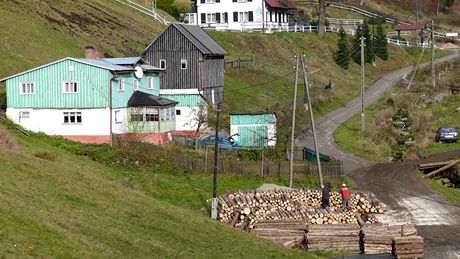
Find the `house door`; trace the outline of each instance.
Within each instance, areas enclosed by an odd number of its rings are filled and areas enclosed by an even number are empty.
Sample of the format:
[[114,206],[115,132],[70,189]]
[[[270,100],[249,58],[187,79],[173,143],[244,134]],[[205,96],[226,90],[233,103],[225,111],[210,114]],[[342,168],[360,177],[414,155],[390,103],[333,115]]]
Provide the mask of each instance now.
[[268,127],[266,126],[239,126],[238,129],[239,136],[239,140],[242,146],[251,147],[255,147],[264,148],[268,146]]

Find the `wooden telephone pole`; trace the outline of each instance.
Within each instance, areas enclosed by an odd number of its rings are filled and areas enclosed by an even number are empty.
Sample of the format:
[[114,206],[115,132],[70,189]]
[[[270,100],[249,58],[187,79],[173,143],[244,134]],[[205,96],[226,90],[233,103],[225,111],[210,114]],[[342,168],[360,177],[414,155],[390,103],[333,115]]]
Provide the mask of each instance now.
[[216,107],[216,117],[217,115],[216,122],[215,140],[214,145],[214,160],[213,181],[213,192],[211,208],[211,218],[213,219],[217,219],[218,210],[217,193],[217,182],[218,162],[218,135],[219,127],[220,107],[220,103],[218,103]]
[[431,24],[431,68],[432,84],[433,88],[436,88],[436,81],[435,66],[434,62],[435,58],[435,40],[434,21],[432,21]]
[[303,69],[304,81],[304,93],[306,96],[306,104],[304,99],[304,104],[306,109],[309,110],[311,123],[311,128],[312,126],[314,144],[316,159],[317,163],[319,180],[320,182],[320,186],[323,186],[323,180],[321,167],[320,156],[319,148],[318,147],[316,131],[313,113],[310,96],[309,93],[309,87],[308,83],[307,72],[304,55],[302,53],[301,60],[301,64]]
[[364,103],[365,85],[365,81],[364,83],[365,77],[365,73],[364,68],[365,64],[364,55],[364,36],[362,36],[361,39],[361,118],[361,130],[364,131],[365,131],[365,108]]
[[294,93],[293,104],[292,117],[292,121],[291,128],[292,126],[291,133],[291,144],[290,161],[289,182],[289,187],[292,188],[293,182],[293,173],[294,153],[294,145],[295,139],[294,141],[295,135],[294,137],[295,130],[296,108],[297,96],[298,82],[299,60],[300,58],[298,54],[296,57],[296,65],[295,70],[296,68],[295,77],[295,84]]

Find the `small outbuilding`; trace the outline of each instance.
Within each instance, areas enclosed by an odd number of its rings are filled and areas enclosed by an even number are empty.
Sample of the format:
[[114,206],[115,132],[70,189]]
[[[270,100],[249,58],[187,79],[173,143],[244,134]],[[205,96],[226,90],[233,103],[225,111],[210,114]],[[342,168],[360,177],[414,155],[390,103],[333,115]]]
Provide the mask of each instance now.
[[276,144],[276,124],[277,118],[275,113],[259,112],[261,113],[230,113],[230,131],[234,139],[240,142],[242,146],[247,147],[260,147],[258,148],[274,147]]

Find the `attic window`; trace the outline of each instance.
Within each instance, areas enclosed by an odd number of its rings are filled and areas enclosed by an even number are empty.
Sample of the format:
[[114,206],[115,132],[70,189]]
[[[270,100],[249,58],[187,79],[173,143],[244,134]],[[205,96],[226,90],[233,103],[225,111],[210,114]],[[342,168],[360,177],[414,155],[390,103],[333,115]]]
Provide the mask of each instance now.
[[166,69],[166,60],[164,59],[160,59],[160,68],[162,69]]
[[147,88],[149,89],[153,89],[153,77],[149,76],[151,77],[147,77],[148,83]]
[[74,81],[64,81],[63,84],[63,92],[66,93],[78,93],[78,83]]
[[125,83],[124,78],[120,78],[118,84],[118,91],[125,91]]
[[133,90],[136,91],[139,89],[139,81],[136,79],[134,79],[133,82]]
[[187,59],[181,59],[181,69],[185,70],[186,68],[187,70]]

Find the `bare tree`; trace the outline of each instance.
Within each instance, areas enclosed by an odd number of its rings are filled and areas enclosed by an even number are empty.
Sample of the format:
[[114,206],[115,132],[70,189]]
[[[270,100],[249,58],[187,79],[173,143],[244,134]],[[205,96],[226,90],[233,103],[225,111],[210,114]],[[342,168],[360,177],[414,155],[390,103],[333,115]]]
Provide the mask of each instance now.
[[323,38],[325,31],[325,0],[319,0],[319,14],[318,31],[318,36],[321,38]]
[[190,126],[194,127],[196,128],[196,132],[199,132],[202,127],[207,125],[208,119],[208,106],[206,102],[202,101],[198,104],[198,106],[191,109],[191,115],[193,119],[188,123],[186,124],[191,124]]

